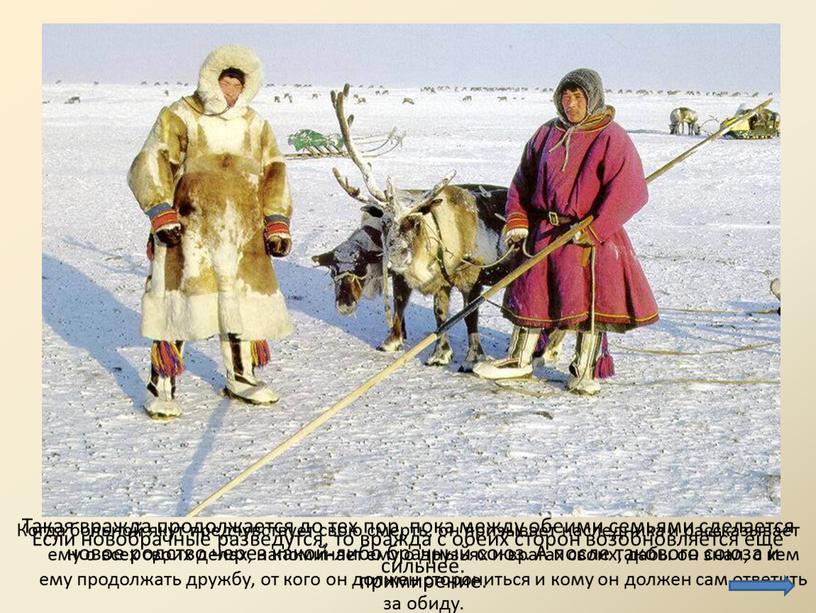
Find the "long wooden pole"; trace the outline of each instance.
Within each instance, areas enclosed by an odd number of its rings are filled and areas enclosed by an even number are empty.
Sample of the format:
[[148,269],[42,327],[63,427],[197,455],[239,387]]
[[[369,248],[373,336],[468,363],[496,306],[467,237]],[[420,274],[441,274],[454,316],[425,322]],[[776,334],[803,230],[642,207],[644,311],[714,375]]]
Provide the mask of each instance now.
[[[588,216],[568,229],[549,245],[509,273],[480,296],[470,303],[384,369],[376,374],[303,427],[295,434],[281,443],[201,502],[187,513],[186,517],[195,517],[204,509],[241,483],[258,470],[301,441],[331,418],[403,366],[438,339],[440,335],[514,280],[547,257],[552,252],[569,242],[576,234],[588,226],[593,220],[592,216]],[[728,130],[728,124],[645,178],[647,183],[662,175],[675,165],[691,155],[704,144],[719,136]],[[770,103],[770,98],[744,115],[740,119],[751,116]]]
[[288,449],[302,440],[340,411],[360,397],[373,387],[397,370],[431,344],[438,337],[435,333],[426,337],[387,367],[369,379],[364,383],[303,427],[294,435],[277,446],[211,495],[190,511],[187,516],[192,517],[197,515],[206,507],[242,482],[252,474],[265,465],[282,454]]

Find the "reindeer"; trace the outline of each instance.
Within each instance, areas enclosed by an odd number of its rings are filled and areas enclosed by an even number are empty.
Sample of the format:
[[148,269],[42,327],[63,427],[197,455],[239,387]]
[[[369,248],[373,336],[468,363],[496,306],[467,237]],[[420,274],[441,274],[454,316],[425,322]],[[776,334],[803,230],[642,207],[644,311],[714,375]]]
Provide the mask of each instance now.
[[[336,309],[343,315],[354,314],[361,298],[373,298],[383,292],[383,242],[382,235],[384,210],[372,205],[362,206],[363,215],[360,226],[342,242],[329,251],[311,257],[316,265],[328,268],[334,285]],[[402,348],[407,333],[404,315],[412,290],[403,275],[392,270],[389,274],[393,289],[393,308],[395,315],[387,337],[377,348],[383,351],[396,351]],[[463,184],[452,186],[468,191],[479,202],[486,197],[495,199],[497,207],[502,209],[508,188],[490,185]],[[423,190],[406,190],[418,198],[423,194]],[[502,272],[507,272],[507,267],[501,267]]]
[[698,117],[696,112],[686,107],[677,107],[670,114],[670,134],[678,135],[683,133],[684,126],[687,126],[687,134],[700,135],[700,126],[698,123]]
[[[362,298],[372,299],[383,294],[383,269],[382,226],[383,210],[370,204],[362,207],[363,213],[360,226],[351,233],[345,240],[329,251],[311,257],[315,265],[328,268],[335,289],[335,306],[340,315],[349,316],[355,312]],[[390,353],[401,349],[407,336],[407,328],[404,315],[412,290],[402,275],[391,271],[389,275],[393,288],[393,309],[396,314],[386,338],[376,349]],[[556,364],[559,360],[567,330],[558,329],[550,332],[547,338],[542,337],[536,356],[537,362],[545,364]],[[506,188],[489,185],[457,185],[478,197],[494,191],[500,200],[506,200]],[[472,363],[465,362],[461,370],[472,369]],[[500,271],[504,275],[508,269],[505,265]]]
[[[365,204],[368,215],[376,216],[374,209],[380,211],[382,257],[394,280],[394,316],[388,336],[379,348],[385,351],[396,351],[402,348],[405,333],[404,310],[413,289],[434,297],[434,312],[438,326],[447,319],[451,292],[454,287],[462,293],[465,304],[481,295],[482,286],[494,283],[517,264],[517,252],[502,253],[500,236],[507,191],[505,187],[473,185],[450,185],[454,173],[450,173],[428,191],[397,189],[389,176],[384,191],[378,187],[369,164],[363,160],[352,139],[350,128],[354,116],[345,116],[344,103],[349,93],[347,85],[341,93],[332,92],[332,99],[349,156],[360,172],[369,194],[364,194],[334,167],[333,172],[340,186],[353,198]],[[469,337],[468,351],[460,370],[467,371],[484,356],[478,330],[478,310],[465,317]],[[446,334],[441,334],[427,365],[448,365],[454,356]],[[330,263],[329,253],[314,257],[316,262]],[[361,257],[358,262],[367,261],[367,273],[374,258]],[[359,240],[353,235],[339,247]],[[363,293],[364,284],[358,280],[358,295]]]
[[[371,298],[382,293],[383,269],[382,230],[382,221],[383,211],[375,206],[367,205],[361,208],[363,213],[360,226],[345,240],[328,252],[312,256],[312,260],[316,265],[328,268],[334,285],[336,310],[343,315],[352,315],[356,310],[362,297]],[[394,288],[401,288],[395,291],[395,310],[400,313],[404,310],[397,305],[397,297],[403,294],[399,275],[393,275]],[[404,320],[401,327],[402,339],[405,335]],[[381,345],[378,349],[388,350]]]
[[407,103],[408,104],[414,105],[415,103],[413,99],[409,97],[404,97],[402,103],[405,104]]

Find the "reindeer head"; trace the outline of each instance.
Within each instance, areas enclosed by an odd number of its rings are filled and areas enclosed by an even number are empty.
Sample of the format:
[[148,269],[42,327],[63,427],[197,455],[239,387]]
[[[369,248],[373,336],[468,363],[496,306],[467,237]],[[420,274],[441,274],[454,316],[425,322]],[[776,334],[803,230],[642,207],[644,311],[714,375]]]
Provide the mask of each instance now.
[[395,273],[402,274],[410,267],[414,260],[414,255],[421,246],[424,238],[423,233],[423,221],[421,213],[412,213],[392,222],[384,236],[384,252],[389,269]]
[[359,302],[363,296],[366,287],[371,280],[369,266],[373,264],[379,264],[381,260],[381,252],[369,253],[356,252],[342,249],[342,244],[334,250],[311,257],[315,265],[328,267],[334,284],[336,309],[343,315],[350,315],[355,312]]
[[342,134],[349,156],[360,171],[369,194],[363,194],[360,188],[352,186],[344,175],[337,168],[333,169],[334,176],[343,189],[353,198],[381,211],[383,244],[385,256],[392,270],[398,273],[402,272],[410,265],[417,248],[417,244],[423,231],[423,216],[432,206],[441,201],[438,197],[440,193],[451,181],[456,172],[451,172],[432,188],[424,193],[413,190],[397,190],[392,179],[388,177],[385,191],[379,188],[373,176],[370,164],[364,161],[355,144],[350,131],[354,119],[353,115],[346,116],[344,110],[344,102],[348,95],[350,85],[346,84],[343,91],[339,93],[332,91],[331,96]]
[[347,239],[330,251],[311,257],[316,265],[328,268],[334,285],[336,309],[343,315],[350,315],[354,313],[362,297],[372,297],[381,290],[382,276],[382,252],[381,223],[382,211],[374,207],[364,207],[363,221],[360,228],[356,229]]
[[390,269],[397,274],[403,274],[414,262],[419,257],[430,252],[440,239],[435,222],[427,217],[435,205],[443,202],[440,193],[453,177],[453,172],[432,189],[424,193],[417,190],[395,190],[390,181],[386,194],[393,195],[392,201],[395,210],[384,227],[383,244],[384,253]]

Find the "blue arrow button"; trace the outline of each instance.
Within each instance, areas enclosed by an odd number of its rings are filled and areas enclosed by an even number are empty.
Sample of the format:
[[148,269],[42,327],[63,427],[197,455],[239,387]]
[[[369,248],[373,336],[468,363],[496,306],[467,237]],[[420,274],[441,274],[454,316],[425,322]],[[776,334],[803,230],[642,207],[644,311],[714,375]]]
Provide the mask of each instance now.
[[783,591],[785,596],[794,588],[794,584],[790,580],[788,576],[784,576],[784,580],[778,581],[761,581],[739,580],[730,580],[728,586],[729,591]]

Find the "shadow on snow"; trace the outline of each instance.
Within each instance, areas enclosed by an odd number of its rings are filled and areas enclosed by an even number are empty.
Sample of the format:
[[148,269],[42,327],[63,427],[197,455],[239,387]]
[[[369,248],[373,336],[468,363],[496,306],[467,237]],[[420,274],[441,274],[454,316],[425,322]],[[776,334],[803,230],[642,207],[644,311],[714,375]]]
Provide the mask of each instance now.
[[[360,340],[372,348],[376,347],[386,338],[388,330],[385,320],[382,296],[361,300],[354,316],[343,316],[336,311],[334,301],[334,290],[329,274],[323,268],[307,267],[277,259],[274,266],[289,309],[319,320]],[[407,336],[406,349],[436,330],[436,322],[432,308],[415,303],[421,299],[419,292],[414,292],[405,313]],[[488,327],[480,326],[483,346],[488,353],[500,354],[506,351],[509,341],[509,334]],[[448,334],[457,360],[463,359],[467,351],[467,335],[464,321],[458,323]],[[453,291],[451,299],[450,316],[455,315],[463,306],[457,291]],[[429,349],[421,355],[425,358],[431,353]],[[486,304],[481,310],[496,308]]]
[[[132,400],[135,407],[141,406],[145,391],[145,386],[149,365],[149,341],[140,335],[140,316],[136,311],[124,305],[111,293],[98,285],[82,271],[45,253],[42,257],[42,314],[44,323],[48,325],[70,345],[84,350],[106,370],[112,375],[125,396]],[[216,363],[191,344],[184,349],[188,358],[185,362],[189,370],[204,380],[215,381],[219,377]],[[139,372],[119,353],[118,348],[144,346],[144,372]]]

